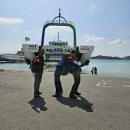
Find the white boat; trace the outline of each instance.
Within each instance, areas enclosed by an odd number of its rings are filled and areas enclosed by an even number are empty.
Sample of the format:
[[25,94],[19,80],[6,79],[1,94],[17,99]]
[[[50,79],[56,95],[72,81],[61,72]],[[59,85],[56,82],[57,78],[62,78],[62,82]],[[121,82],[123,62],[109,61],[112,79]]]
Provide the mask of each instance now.
[[[71,46],[65,45],[67,46],[63,45],[66,43],[61,41],[60,42],[54,41],[53,42],[51,41],[49,45],[44,46],[45,53],[44,58],[46,62],[51,62],[58,61],[62,58],[60,58],[62,53],[63,54],[68,54],[66,55],[70,54],[71,50],[75,49]],[[83,46],[79,46],[79,50],[80,60],[81,64],[83,64],[88,60],[89,60],[90,57],[94,49],[94,46],[85,46],[81,45]],[[23,48],[25,57],[31,61],[35,55],[36,52],[38,52],[38,44],[23,44],[22,46]]]
[[0,58],[4,60],[4,61],[17,62],[24,62],[25,60],[25,56],[21,54],[2,54],[0,57],[2,57]]

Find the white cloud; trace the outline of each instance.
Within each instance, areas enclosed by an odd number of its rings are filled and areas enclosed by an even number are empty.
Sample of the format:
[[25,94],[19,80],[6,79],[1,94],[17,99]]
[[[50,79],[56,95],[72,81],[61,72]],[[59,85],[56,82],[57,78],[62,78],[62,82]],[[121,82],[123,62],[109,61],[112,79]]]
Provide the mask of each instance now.
[[127,45],[129,43],[127,41],[119,39],[117,39],[112,41],[111,40],[108,44],[110,45],[121,46]]
[[92,3],[90,7],[90,10],[93,11],[96,9],[96,4],[94,3]]
[[101,37],[98,36],[87,34],[86,35],[82,37],[86,42],[93,43],[99,43],[100,42],[101,43],[107,40],[105,38],[100,36]]
[[0,25],[6,25],[17,24],[25,22],[20,18],[10,18],[0,17]]

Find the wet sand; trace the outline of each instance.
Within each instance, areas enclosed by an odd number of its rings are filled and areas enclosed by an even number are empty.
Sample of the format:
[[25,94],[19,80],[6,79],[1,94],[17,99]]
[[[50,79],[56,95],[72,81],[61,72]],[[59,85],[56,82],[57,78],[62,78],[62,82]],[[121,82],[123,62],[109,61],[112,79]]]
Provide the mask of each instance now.
[[61,77],[63,88],[64,93],[62,98],[55,98],[51,96],[55,91],[53,78],[54,72],[44,72],[43,79],[41,85],[41,89],[40,89],[43,93],[40,99],[33,99],[33,77],[31,72],[1,71],[0,74],[0,130],[129,130],[130,128],[130,78],[109,77],[97,76],[90,76],[85,74],[81,74],[81,82],[79,87],[79,91],[83,94],[76,99],[69,99],[68,97],[71,87],[73,83],[73,78],[70,74],[66,76]]

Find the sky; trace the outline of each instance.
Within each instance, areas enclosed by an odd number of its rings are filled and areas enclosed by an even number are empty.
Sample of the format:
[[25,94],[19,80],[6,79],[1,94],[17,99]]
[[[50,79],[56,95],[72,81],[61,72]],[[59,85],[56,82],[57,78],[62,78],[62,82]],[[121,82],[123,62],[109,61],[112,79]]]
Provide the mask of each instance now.
[[[48,20],[53,20],[54,17],[58,16],[59,8],[61,8],[61,14],[66,20],[74,23],[76,30],[77,42],[77,46],[83,45],[94,46],[95,48],[92,56],[102,55],[107,56],[117,56],[119,57],[130,56],[130,0],[20,0],[0,0],[0,53],[15,53],[22,48],[22,44],[26,42],[25,41],[25,37],[29,37],[31,40],[25,43],[31,44],[41,44],[42,30],[44,23]],[[57,40],[57,35],[59,31],[60,34],[60,40],[64,41],[68,41],[69,45],[73,46],[73,30],[68,27],[60,27],[50,26],[46,29],[45,36],[45,45],[47,45],[49,41]]]

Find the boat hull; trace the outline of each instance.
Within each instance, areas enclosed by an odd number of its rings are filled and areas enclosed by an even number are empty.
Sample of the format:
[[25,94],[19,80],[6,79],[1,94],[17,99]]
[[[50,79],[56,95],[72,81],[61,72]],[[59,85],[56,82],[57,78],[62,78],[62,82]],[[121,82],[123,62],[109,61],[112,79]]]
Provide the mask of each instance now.
[[80,46],[81,59],[80,57],[80,59],[81,65],[85,64],[90,58],[94,50],[94,46]]

